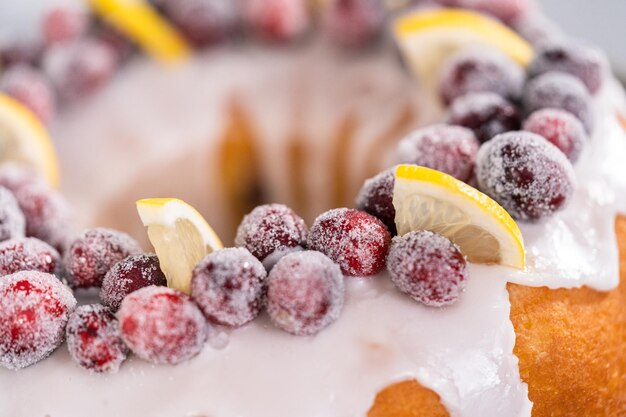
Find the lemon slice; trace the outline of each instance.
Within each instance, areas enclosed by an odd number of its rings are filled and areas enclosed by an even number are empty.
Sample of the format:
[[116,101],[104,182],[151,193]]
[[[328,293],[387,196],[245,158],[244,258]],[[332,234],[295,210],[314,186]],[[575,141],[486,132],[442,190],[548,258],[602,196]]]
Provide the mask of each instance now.
[[134,41],[150,55],[162,61],[170,62],[179,60],[189,55],[189,47],[181,35],[144,0],[90,0],[91,6],[95,13]]
[[142,222],[147,228],[148,236],[154,248],[160,263],[161,268],[167,279],[168,286],[189,294],[192,270],[208,253],[223,248],[222,242],[211,227],[197,210],[182,200],[171,198],[151,198],[137,201],[137,209]]
[[428,230],[444,235],[457,244],[470,262],[505,265],[523,270],[525,262],[525,253],[522,235],[516,223],[498,203],[474,188],[444,173],[427,168],[413,165],[401,165],[397,167],[393,199],[396,215],[395,221],[397,226],[398,234],[402,235],[415,230]]
[[0,164],[11,161],[26,164],[32,167],[53,186],[58,186],[59,180],[59,172],[57,156],[52,142],[46,130],[40,121],[30,110],[14,99],[6,95],[0,93]]
[[428,87],[434,86],[443,60],[460,48],[468,45],[481,44],[497,48],[523,66],[527,66],[533,58],[534,52],[532,46],[515,32],[497,20],[475,12],[459,9],[434,9],[415,11],[400,17],[394,22],[393,31],[402,52],[415,75]]

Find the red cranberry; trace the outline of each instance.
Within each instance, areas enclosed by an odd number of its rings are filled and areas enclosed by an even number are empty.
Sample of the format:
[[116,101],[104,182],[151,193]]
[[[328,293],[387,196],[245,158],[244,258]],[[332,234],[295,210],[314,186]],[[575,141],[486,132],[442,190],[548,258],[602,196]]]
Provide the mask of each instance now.
[[77,40],[55,45],[49,48],[43,56],[43,67],[45,72],[52,81],[62,98],[66,100],[74,99],[82,95],[92,93],[107,83],[114,73],[118,65],[118,57],[114,50],[106,43],[96,38],[82,38]]
[[392,242],[387,266],[392,280],[398,289],[416,301],[432,307],[439,307],[452,304],[457,301],[464,288],[469,275],[466,260],[456,245],[443,236],[429,231],[413,231],[401,237],[396,237]]
[[72,358],[78,365],[87,370],[99,373],[115,373],[126,359],[129,350],[121,339],[118,321],[110,310],[103,305],[93,304],[79,306],[71,315],[67,324],[66,333],[68,350]]
[[56,248],[59,252],[63,252],[67,243],[68,234],[71,228],[72,213],[65,198],[57,191],[43,183],[31,183],[18,188],[15,192],[15,196],[24,215],[26,220],[26,236],[35,237],[44,241]]
[[279,204],[268,204],[257,207],[244,217],[238,228],[235,240],[235,245],[245,247],[258,259],[263,260],[272,253],[303,245],[306,240],[307,227],[303,219],[287,206]]
[[366,180],[358,194],[356,200],[356,204],[358,209],[376,217],[386,225],[392,236],[397,234],[395,222],[395,208],[393,205],[393,193],[395,182],[395,167],[378,174],[372,178]]
[[390,241],[390,233],[381,221],[375,217],[359,210],[344,208],[340,208],[325,212],[317,218],[309,233],[307,247],[312,250],[320,251],[339,264],[343,273],[350,276],[366,276],[373,275],[380,271],[384,266]]
[[601,54],[596,50],[571,41],[565,41],[561,39],[543,42],[536,50],[534,59],[529,67],[529,75],[532,77],[552,71],[559,71],[568,73],[576,77],[582,81],[591,94],[595,94],[601,87],[605,68],[605,61]]
[[59,274],[61,269],[61,260],[58,251],[46,243],[36,238],[18,238],[5,241],[0,243],[0,276],[12,274],[21,271],[38,271],[53,274]]
[[462,181],[467,182],[473,177],[476,154],[480,144],[471,130],[463,127],[442,124],[419,129],[415,131],[401,141],[397,147],[398,163],[406,163],[419,165],[446,173]]
[[141,253],[141,249],[138,243],[127,234],[110,229],[102,228],[85,230],[81,236],[72,243],[67,252],[65,262],[70,281],[75,288],[100,287],[105,276],[112,267],[129,256]]
[[247,24],[252,31],[260,37],[268,41],[281,42],[291,41],[302,36],[309,29],[310,23],[310,19],[308,5],[305,0],[245,0],[244,5],[244,17]]
[[452,124],[455,124],[466,127],[472,130],[482,144],[498,134],[519,129],[521,121],[519,112],[513,104],[495,93],[485,92],[483,93],[470,93],[455,99],[448,111],[447,121]]
[[337,320],[343,307],[344,301],[344,279],[339,266],[320,252],[312,251],[305,251],[287,255],[279,261],[269,274],[268,281],[268,302],[267,311],[273,323],[278,327],[294,335],[307,336],[314,335]]
[[385,19],[385,10],[381,0],[330,0],[324,6],[322,13],[322,27],[333,41],[342,46],[351,47],[358,47],[363,46],[379,37],[381,35]]
[[508,23],[529,13],[534,6],[534,2],[530,0],[437,0],[442,4],[446,6],[453,7],[466,8],[489,14],[503,21]]
[[555,109],[542,109],[531,114],[524,124],[524,130],[532,132],[541,135],[561,150],[572,163],[577,160],[584,146],[588,142],[588,137],[582,124],[575,116],[563,110]]
[[0,365],[10,369],[20,369],[33,364],[45,358],[57,348],[63,341],[65,327],[70,314],[76,306],[76,301],[71,291],[54,276],[46,273],[35,271],[25,271],[0,277],[0,346]]
[[265,281],[267,273],[261,262],[257,259],[245,248],[228,248],[213,252],[205,257],[194,269],[192,275],[191,293],[194,300],[203,312],[207,319],[215,323],[233,327],[238,327],[254,319],[259,313],[264,303]]
[[141,288],[152,285],[161,286],[167,286],[167,281],[165,276],[160,268],[160,264],[156,255],[138,254],[140,255],[132,255],[115,264],[104,276],[100,293],[100,299],[102,303],[113,311],[117,311],[119,308],[123,299],[129,294]]
[[224,40],[234,33],[239,27],[238,15],[236,5],[232,0],[161,0],[158,4],[166,15],[192,43],[198,46],[206,46]]
[[576,187],[575,175],[572,166],[563,153],[541,136],[528,132],[510,132],[498,136],[482,146],[477,157],[477,178],[480,189],[498,202],[516,219],[533,221],[549,216],[567,205]]
[[77,8],[65,7],[55,7],[46,12],[43,18],[42,25],[42,30],[45,42],[48,45],[77,39],[85,33],[89,25],[89,19],[87,13],[83,10]]
[[26,227],[26,221],[15,197],[7,188],[0,186],[0,242],[10,239],[23,237],[25,235]]
[[593,129],[593,116],[591,106],[591,97],[582,82],[573,76],[569,74],[561,72],[548,72],[535,78],[528,83],[525,90],[523,100],[524,108],[527,115],[537,110],[545,108],[553,108],[565,110],[571,113],[579,119],[583,124],[589,134]]
[[43,181],[35,169],[28,165],[12,162],[9,162],[0,164],[0,185],[8,189],[15,194],[22,188],[28,185],[42,183]]
[[447,105],[455,99],[471,92],[491,92],[511,100],[516,100],[520,97],[524,83],[525,75],[521,67],[507,56],[495,49],[480,47],[471,47],[462,49],[448,58],[443,65],[439,80],[439,94]]
[[51,85],[41,72],[27,65],[22,64],[10,67],[3,73],[0,82],[0,90],[19,101],[30,110],[45,124],[50,124],[53,120],[56,112],[55,95],[54,91]]
[[188,296],[176,290],[167,287],[149,286],[129,294],[123,301],[117,315],[119,320],[122,338],[132,352],[141,358],[155,364],[175,364],[188,360],[200,352],[206,339],[207,333],[207,325],[200,309],[192,302]]

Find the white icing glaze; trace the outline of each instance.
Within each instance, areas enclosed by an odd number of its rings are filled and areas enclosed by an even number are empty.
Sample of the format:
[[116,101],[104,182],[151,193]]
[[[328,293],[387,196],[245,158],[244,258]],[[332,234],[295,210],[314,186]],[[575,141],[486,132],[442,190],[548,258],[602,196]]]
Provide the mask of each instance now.
[[[472,265],[469,286],[458,304],[441,310],[425,308],[397,292],[385,274],[368,280],[348,279],[346,307],[338,321],[314,338],[295,338],[272,327],[265,316],[230,334],[217,333],[198,357],[176,367],[152,366],[133,357],[116,376],[92,376],[72,363],[64,346],[42,363],[15,373],[0,368],[0,415],[102,416],[123,415],[232,417],[237,416],[363,416],[379,390],[395,381],[414,378],[438,393],[452,416],[530,416],[531,405],[512,350],[516,336],[509,318],[510,307],[504,277],[532,285],[614,287],[617,279],[617,252],[613,228],[614,214],[620,201],[624,209],[626,137],[615,121],[615,106],[623,107],[619,90],[613,85],[597,98],[598,130],[577,167],[580,187],[571,206],[552,220],[538,225],[522,225],[529,252],[530,274],[518,274],[504,268]],[[305,52],[250,51],[246,53],[218,50],[183,67],[169,71],[140,62],[125,71],[111,88],[72,111],[55,127],[67,175],[65,186],[71,198],[81,202],[83,212],[96,213],[110,209],[103,202],[118,195],[121,184],[130,184],[130,190],[170,171],[186,180],[169,187],[160,182],[148,189],[150,193],[169,189],[193,197],[215,187],[207,177],[199,178],[205,165],[206,138],[216,137],[223,126],[222,105],[234,87],[246,92],[252,118],[265,137],[278,138],[285,134],[284,112],[292,105],[288,81],[301,82],[309,64],[317,62],[305,123],[312,142],[325,139],[341,111],[327,104],[337,102],[342,109],[355,101],[355,92],[316,91],[315,86],[350,80],[375,76],[386,84],[378,93],[387,98],[384,106],[398,106],[407,82],[388,56],[370,56],[360,65],[350,66],[339,57],[312,48]],[[385,123],[377,122],[379,107],[360,106],[359,115],[372,117],[363,136],[374,136]],[[268,176],[276,180],[276,196],[284,195],[284,167],[272,167]],[[220,215],[209,203],[220,197],[217,192],[201,200],[215,219]],[[180,154],[179,140],[185,140],[195,155]],[[432,120],[434,111],[423,105],[420,120]],[[199,117],[197,107],[206,108],[206,117]],[[269,141],[266,158],[276,151]],[[314,195],[322,195],[321,186],[311,188]],[[146,172],[161,174],[150,177]]]
[[444,311],[421,306],[398,292],[385,274],[368,279],[347,279],[347,303],[339,320],[314,338],[295,337],[274,328],[265,315],[244,328],[231,332],[228,344],[220,350],[207,345],[200,355],[189,362],[173,367],[151,365],[135,358],[124,364],[119,374],[108,376],[91,375],[72,363],[64,345],[50,358],[17,373],[0,369],[0,392],[8,401],[0,402],[0,415],[103,416],[199,416],[222,417],[249,416],[364,416],[376,393],[390,382],[416,378],[439,393],[452,416],[530,416],[526,385],[520,382],[517,361],[512,352],[515,337],[512,325],[508,318],[510,307],[504,281],[498,268],[471,266],[471,281],[460,302]]

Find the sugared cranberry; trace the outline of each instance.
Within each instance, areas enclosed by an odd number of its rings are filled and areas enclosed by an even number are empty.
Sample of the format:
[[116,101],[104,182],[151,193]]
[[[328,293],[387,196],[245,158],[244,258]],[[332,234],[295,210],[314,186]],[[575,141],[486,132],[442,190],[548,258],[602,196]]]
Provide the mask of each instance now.
[[463,127],[442,124],[416,130],[399,142],[397,150],[397,162],[414,164],[444,172],[462,181],[467,182],[472,178],[474,171],[475,158],[480,144],[471,130]]
[[10,369],[20,369],[33,364],[45,358],[57,348],[63,341],[65,333],[65,327],[69,316],[76,306],[76,301],[71,291],[54,276],[46,273],[35,271],[25,271],[0,277],[0,365]]
[[510,132],[498,136],[482,146],[477,157],[477,177],[479,188],[498,202],[516,219],[533,221],[546,217],[567,205],[576,187],[575,175],[571,164],[560,150],[542,137],[530,132]]
[[75,362],[84,369],[99,373],[115,373],[126,359],[129,350],[121,339],[118,321],[110,310],[101,304],[80,305],[72,314],[69,319],[66,330],[67,344],[70,355]]
[[529,13],[534,6],[534,2],[530,0],[438,0],[440,4],[451,7],[466,8],[489,14],[498,19],[508,23]]
[[303,0],[244,0],[244,19],[249,28],[257,35],[263,39],[276,42],[283,42],[295,40],[303,35],[309,29],[310,23],[310,18],[307,1]]
[[281,259],[271,271],[268,278],[268,300],[267,311],[273,323],[278,327],[294,335],[307,336],[316,334],[323,329],[338,319],[344,303],[344,279],[339,266],[323,254],[315,251],[304,251],[297,253],[290,254]]
[[395,183],[395,168],[393,168],[382,172],[371,178],[365,181],[357,196],[356,201],[357,208],[376,217],[386,225],[392,236],[397,234],[395,222],[395,208],[393,205],[393,191]]
[[165,275],[161,270],[159,261],[156,255],[140,254],[138,255],[132,255],[115,264],[104,276],[100,293],[100,299],[102,303],[113,311],[117,311],[119,308],[123,299],[129,294],[141,288],[152,285],[161,286],[167,286],[167,281]]
[[46,12],[42,21],[42,29],[44,40],[47,45],[73,40],[78,38],[85,33],[89,24],[89,19],[87,13],[79,8],[65,7],[54,7]]
[[19,238],[25,236],[26,226],[26,220],[19,206],[18,202],[11,191],[0,185],[0,242],[15,238]]
[[196,304],[192,302],[188,296],[176,290],[167,287],[149,286],[129,294],[123,301],[117,315],[119,320],[122,338],[132,352],[141,358],[155,364],[176,364],[192,358],[200,352],[206,339],[207,333],[207,324],[202,313]]
[[56,248],[59,252],[63,252],[67,243],[68,234],[71,228],[72,213],[67,202],[61,193],[53,189],[46,184],[42,183],[31,183],[18,188],[14,193],[20,208],[24,215],[26,220],[26,236],[35,237],[44,241]]
[[20,64],[34,65],[36,62],[41,52],[43,45],[38,41],[28,41],[24,42],[20,41],[10,41],[0,44],[0,65],[4,68]]
[[400,291],[409,295],[413,299],[430,307],[439,307],[452,304],[457,300],[464,289],[469,275],[466,260],[456,245],[443,236],[429,231],[413,231],[401,237],[395,237],[392,242],[387,265],[392,281]]
[[580,79],[585,85],[591,94],[595,94],[600,88],[602,84],[605,62],[601,54],[595,49],[581,45],[572,41],[559,39],[543,42],[536,50],[534,59],[529,66],[529,74],[532,77],[552,71],[566,72]]
[[15,194],[22,188],[28,185],[42,183],[43,181],[35,169],[28,165],[12,162],[9,162],[0,164],[0,186],[5,187]]
[[322,11],[322,28],[328,35],[332,41],[342,46],[351,47],[358,47],[363,46],[380,36],[385,19],[385,10],[381,0],[330,0],[324,4],[324,8]]
[[591,106],[591,97],[589,93],[582,82],[575,77],[569,74],[561,72],[548,72],[535,78],[528,83],[525,90],[523,99],[524,109],[527,115],[537,110],[547,108],[553,108],[565,110],[571,113],[579,119],[583,124],[589,134],[593,129],[593,118]]
[[198,46],[206,46],[224,40],[234,33],[238,29],[239,25],[236,3],[231,0],[159,0],[158,4],[166,15],[192,43]]
[[283,204],[268,204],[257,207],[244,217],[238,228],[235,240],[235,245],[246,247],[258,260],[263,260],[272,253],[284,251],[297,246],[302,246],[306,240],[307,228],[305,222],[292,210]]
[[52,274],[56,274],[60,273],[61,265],[61,260],[58,251],[46,243],[36,238],[18,238],[5,241],[0,243],[0,276],[12,274],[21,271],[38,271]]
[[194,269],[192,275],[191,293],[194,300],[208,319],[215,323],[233,327],[238,327],[254,319],[259,313],[264,304],[266,271],[263,265],[246,248],[229,248],[213,252],[205,257]]
[[19,101],[30,110],[45,124],[49,124],[54,119],[55,113],[55,93],[50,83],[41,72],[24,64],[12,66],[3,73],[0,79],[0,90]]
[[112,229],[100,228],[86,230],[71,245],[67,252],[65,262],[70,281],[73,286],[79,288],[100,287],[105,276],[112,267],[129,256],[141,253],[141,249],[138,243],[127,234]]
[[497,50],[489,48],[469,47],[460,50],[448,58],[443,65],[439,80],[439,93],[446,105],[459,97],[472,92],[492,92],[510,100],[518,100],[521,94],[525,77],[524,73],[521,67],[507,56]]
[[447,120],[450,123],[466,127],[474,131],[475,135],[482,144],[498,134],[519,129],[521,121],[521,117],[519,112],[513,104],[497,94],[488,92],[482,93],[469,93],[454,100],[448,111]]
[[524,123],[524,130],[532,132],[541,135],[561,150],[572,163],[577,160],[584,146],[588,141],[588,137],[582,124],[575,116],[563,110],[555,109],[543,109],[532,113]]
[[367,276],[375,274],[381,270],[384,266],[390,242],[390,233],[382,222],[375,217],[359,210],[344,208],[340,208],[325,212],[317,218],[310,230],[307,242],[307,247],[325,254],[339,265],[343,273],[350,276]]
[[107,45],[114,51],[117,57],[118,65],[124,62],[134,54],[137,50],[137,46],[125,35],[116,28],[99,20],[93,22],[90,28],[90,35]]
[[90,37],[51,46],[45,53],[43,59],[43,67],[46,74],[51,80],[62,98],[66,100],[75,98],[95,91],[108,82],[118,65],[118,57],[114,50],[106,42]]

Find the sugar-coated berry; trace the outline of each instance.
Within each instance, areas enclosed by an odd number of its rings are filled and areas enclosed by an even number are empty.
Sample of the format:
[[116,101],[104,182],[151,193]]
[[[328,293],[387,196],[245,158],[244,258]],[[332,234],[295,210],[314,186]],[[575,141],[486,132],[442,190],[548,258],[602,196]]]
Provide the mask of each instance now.
[[0,366],[10,369],[21,369],[42,360],[55,350],[64,340],[66,324],[71,313],[76,305],[76,300],[70,290],[58,279],[53,275],[36,271],[24,271],[0,277]]
[[327,34],[333,42],[346,47],[360,47],[365,45],[379,37],[382,32],[385,19],[385,9],[381,0],[330,0],[323,5],[322,16],[322,28]]
[[395,208],[393,205],[393,193],[395,182],[395,168],[393,168],[382,172],[371,178],[365,181],[356,198],[356,204],[357,208],[378,218],[389,230],[391,235],[396,235],[397,231],[395,221]]
[[197,265],[192,274],[191,292],[193,300],[197,303],[207,319],[215,323],[232,327],[238,327],[254,319],[262,309],[265,299],[265,284],[267,273],[260,261],[256,258],[245,248],[227,248],[210,253]]
[[237,230],[235,244],[246,248],[261,261],[274,252],[280,251],[299,246],[303,246],[306,240],[307,228],[303,219],[287,206],[280,204],[265,204],[257,207],[244,217]]
[[15,162],[8,162],[0,164],[0,186],[7,188],[14,194],[18,192],[22,188],[28,185],[42,183],[43,181],[35,169],[31,166]]
[[531,132],[510,132],[498,136],[482,146],[477,157],[477,180],[480,189],[504,207],[514,219],[533,221],[547,217],[566,206],[574,192],[576,185],[574,170],[571,164],[562,152],[544,138]]
[[56,248],[59,252],[63,252],[67,244],[68,234],[71,230],[72,220],[72,212],[67,201],[62,194],[45,183],[39,182],[35,182],[19,187],[14,193],[20,208],[24,215],[26,220],[26,236],[35,237],[44,241]]
[[0,45],[0,65],[4,68],[11,67],[9,66],[20,64],[35,65],[43,47],[42,43],[38,40],[17,41],[13,40]]
[[552,71],[559,71],[568,73],[580,79],[585,85],[591,94],[595,94],[601,87],[605,68],[605,62],[600,52],[594,49],[569,40],[558,39],[546,41],[540,44],[536,50],[534,58],[529,67],[529,75],[532,77]]
[[521,122],[521,116],[517,108],[510,102],[497,94],[489,92],[482,92],[480,93],[469,93],[454,100],[449,108],[447,118],[448,123],[454,124],[466,127],[474,131],[475,135],[482,144],[498,134],[519,129]]
[[250,30],[259,37],[265,40],[275,42],[287,42],[295,40],[305,34],[309,29],[311,22],[307,1],[305,0],[244,0],[244,6],[243,15],[245,22]]
[[440,4],[450,7],[468,8],[479,12],[486,13],[494,17],[507,23],[526,15],[531,11],[534,6],[534,2],[530,0],[438,0]]
[[133,353],[145,360],[155,364],[177,364],[195,356],[200,352],[207,337],[207,324],[202,313],[196,304],[186,295],[181,292],[170,288],[157,286],[149,286],[129,294],[123,301],[117,315],[119,321],[122,338]]
[[60,274],[62,268],[62,264],[60,256],[57,250],[45,242],[35,238],[16,238],[0,242],[0,276],[12,274],[21,271],[38,271],[53,274]]
[[530,114],[539,109],[550,108],[562,109],[571,113],[579,119],[583,124],[589,134],[593,129],[593,115],[591,105],[592,100],[590,95],[583,83],[575,77],[569,74],[562,72],[548,72],[530,80],[526,87],[523,98],[524,109],[526,114]]
[[65,262],[70,282],[73,286],[78,288],[101,287],[103,279],[112,267],[129,256],[138,254],[142,252],[138,243],[128,235],[122,232],[105,228],[87,229],[72,243],[66,254]]
[[58,6],[52,8],[45,13],[42,20],[42,30],[44,41],[48,46],[56,43],[70,41],[78,38],[85,33],[90,23],[88,15],[84,10],[78,8]]
[[117,311],[125,297],[129,294],[140,289],[151,285],[162,286],[166,286],[167,282],[166,278],[160,267],[158,256],[150,254],[139,254],[129,256],[115,264],[106,274],[102,282],[102,286],[100,292],[100,299],[103,305],[107,306],[113,311]]
[[395,237],[391,245],[387,266],[392,280],[398,289],[420,303],[433,307],[439,307],[452,304],[456,302],[464,289],[469,276],[466,260],[457,246],[444,236],[428,231],[423,230],[410,232],[402,237]]
[[382,222],[374,216],[358,210],[345,208],[341,208],[328,211],[320,215],[315,221],[309,232],[306,248],[322,252],[340,266],[343,273],[350,276],[367,276],[376,274],[384,267],[390,241],[390,233]]
[[19,64],[8,68],[2,75],[0,79],[0,90],[19,101],[30,110],[45,124],[50,124],[54,119],[56,111],[56,99],[54,90],[48,79],[38,70],[25,64]]
[[191,42],[197,46],[206,46],[224,40],[235,33],[239,27],[239,20],[236,2],[229,0],[160,0],[156,2],[171,21],[185,36]]
[[582,124],[575,116],[570,113],[563,110],[545,108],[532,113],[524,123],[523,129],[541,135],[561,150],[572,163],[577,160],[584,146],[588,141],[588,137]]
[[446,173],[462,181],[467,182],[473,177],[474,171],[475,158],[480,144],[472,130],[459,126],[441,124],[419,129],[413,132],[399,142],[397,150],[397,162],[419,165]]
[[273,323],[278,327],[292,334],[302,336],[314,335],[337,320],[343,307],[345,294],[344,279],[339,266],[322,253],[314,251],[305,251],[290,254],[281,259],[271,271],[268,278],[268,300],[267,311]]
[[453,54],[444,62],[439,78],[439,94],[445,103],[450,103],[455,99],[471,92],[492,92],[510,100],[518,100],[521,94],[525,78],[524,72],[520,66],[507,56],[496,49],[481,47],[464,48]]
[[96,373],[116,373],[128,356],[128,349],[121,338],[118,321],[112,312],[105,306],[97,304],[79,306],[71,315],[67,324],[66,332],[67,344],[70,355],[75,362],[83,368]]
[[0,242],[10,239],[24,237],[26,230],[26,220],[13,193],[3,186],[0,186]]
[[65,100],[70,100],[95,91],[107,83],[114,73],[118,65],[118,56],[111,46],[103,41],[93,37],[86,37],[77,40],[56,44],[47,49],[43,57],[43,65],[44,71],[57,89],[60,96]]

